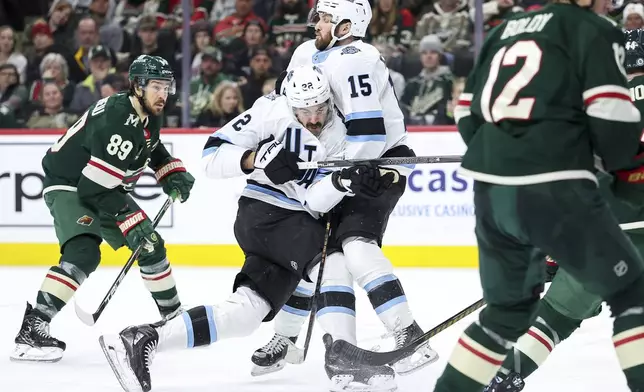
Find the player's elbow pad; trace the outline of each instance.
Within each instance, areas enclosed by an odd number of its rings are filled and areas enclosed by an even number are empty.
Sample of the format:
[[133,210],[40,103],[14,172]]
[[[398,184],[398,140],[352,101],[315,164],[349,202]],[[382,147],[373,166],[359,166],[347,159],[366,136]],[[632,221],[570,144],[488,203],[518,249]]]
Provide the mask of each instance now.
[[242,169],[242,160],[245,159],[250,151],[242,147],[227,143],[225,143],[214,149],[205,149],[202,156],[202,167],[207,177],[215,179],[222,179],[238,177],[251,173]]

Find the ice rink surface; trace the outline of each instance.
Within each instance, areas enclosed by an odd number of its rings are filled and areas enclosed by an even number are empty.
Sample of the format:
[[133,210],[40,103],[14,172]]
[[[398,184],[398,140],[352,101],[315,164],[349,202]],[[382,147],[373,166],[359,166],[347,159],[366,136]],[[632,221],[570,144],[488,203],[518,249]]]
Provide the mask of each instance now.
[[[101,334],[116,333],[128,325],[157,321],[159,317],[153,302],[143,285],[136,268],[132,269],[95,327],[87,327],[76,318],[72,303],[52,322],[51,334],[67,343],[67,350],[61,362],[50,364],[15,363],[10,361],[8,356],[13,347],[13,340],[20,326],[26,301],[34,302],[37,291],[46,272],[46,268],[0,268],[0,315],[0,392],[90,392],[122,391],[102,353],[97,339]],[[205,348],[158,353],[151,368],[153,391],[164,392],[328,392],[328,382],[323,367],[322,331],[316,326],[307,362],[301,365],[290,365],[280,372],[256,378],[250,375],[252,353],[272,337],[272,323],[267,323],[250,337],[219,342]],[[558,347],[543,367],[528,379],[525,392],[557,391],[624,392],[628,391],[611,344],[611,319],[605,309],[601,315],[582,324],[582,328]],[[424,330],[429,329],[480,298],[481,292],[476,270],[420,269],[396,269],[396,273],[402,282],[416,319]],[[177,267],[174,271],[183,305],[214,304],[225,299],[230,292],[236,269],[206,268],[193,269]],[[460,333],[476,316],[472,315],[434,337],[431,345],[442,355],[439,361],[420,371],[397,379],[400,392],[431,391],[447,360]],[[379,337],[385,332],[362,290],[356,289],[359,346],[369,348],[379,345],[385,350],[393,346],[392,338],[384,342]],[[78,291],[76,298],[86,310],[93,312],[118,273],[117,268],[99,268]]]

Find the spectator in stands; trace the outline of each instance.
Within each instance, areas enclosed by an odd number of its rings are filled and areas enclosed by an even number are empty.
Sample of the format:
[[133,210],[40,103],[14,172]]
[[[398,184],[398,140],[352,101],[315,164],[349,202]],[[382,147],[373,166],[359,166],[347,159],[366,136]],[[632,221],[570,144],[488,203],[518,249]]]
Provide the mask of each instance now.
[[192,77],[198,76],[200,73],[200,66],[203,52],[205,48],[211,46],[212,42],[211,30],[208,24],[204,21],[193,24],[191,31],[193,38],[193,54],[191,68]]
[[264,31],[267,31],[267,26],[264,20],[257,16],[252,10],[253,0],[235,0],[235,12],[219,21],[215,26],[213,34],[217,42],[225,47],[229,45],[234,38],[238,38],[242,36],[245,27],[248,22],[252,20],[258,20],[262,25]]
[[210,105],[202,110],[194,126],[199,127],[221,127],[233,119],[245,110],[240,89],[235,83],[228,81],[224,81],[217,86],[213,93]]
[[30,100],[37,101],[42,94],[42,88],[45,83],[55,83],[61,92],[62,96],[62,102],[64,107],[69,107],[74,96],[75,88],[74,84],[68,80],[69,70],[67,62],[63,56],[57,53],[48,53],[40,63],[39,75],[43,76],[32,83],[29,94]]
[[445,51],[452,52],[456,49],[471,46],[470,38],[471,34],[468,4],[467,0],[439,0],[433,3],[433,9],[422,17],[416,26],[415,37],[419,41],[425,36],[431,34],[437,35],[443,42]]
[[272,63],[270,52],[267,47],[259,47],[254,49],[251,55],[250,66],[250,74],[247,76],[246,81],[241,87],[243,102],[247,104],[250,108],[255,101],[263,95],[262,88],[266,80],[277,76],[271,71]]
[[35,81],[41,78],[41,63],[45,56],[50,53],[58,53],[67,58],[71,57],[67,48],[61,45],[55,43],[49,26],[45,20],[42,19],[35,21],[30,30],[30,38],[33,45],[24,52],[28,60],[27,71],[27,79],[22,82],[26,85],[30,85]]
[[156,18],[151,15],[147,15],[140,18],[137,34],[138,39],[134,46],[134,48],[130,54],[129,63],[133,62],[139,55],[144,54],[155,56],[159,56],[167,60],[176,75],[179,71],[175,60],[174,45],[164,46],[166,45],[159,45],[159,29]]
[[250,74],[250,62],[251,56],[256,48],[262,47],[267,48],[272,61],[272,70],[276,73],[281,72],[283,66],[280,56],[269,48],[265,46],[266,34],[261,23],[256,20],[252,20],[247,23],[242,37],[234,40],[229,47],[229,53],[226,58],[227,62],[227,72],[233,74],[240,76],[244,76]]
[[[177,14],[182,7],[181,0],[158,0],[158,6],[157,11],[166,15],[173,14]],[[194,10],[201,7],[205,8],[208,11],[210,11],[216,1],[214,0],[191,0],[191,8]]]
[[212,24],[216,24],[225,18],[235,13],[236,7],[236,0],[216,0],[210,13],[210,19],[209,19]]
[[371,43],[376,42],[383,42],[398,47],[403,51],[411,45],[414,33],[414,18],[408,10],[403,8],[399,8],[395,0],[377,0],[372,12],[373,14],[367,33],[366,41]]
[[73,8],[71,4],[68,0],[55,0],[50,9],[48,17],[48,24],[53,36],[54,42],[62,47],[71,48],[74,46],[74,23],[71,23],[73,12]]
[[129,83],[128,79],[120,74],[114,73],[107,75],[101,84],[100,90],[101,98],[105,98],[113,95],[121,91],[127,90]]
[[89,53],[90,75],[81,83],[76,86],[73,99],[70,105],[70,109],[75,112],[83,112],[95,102],[101,98],[101,85],[106,76],[115,70],[111,68],[112,58],[109,49],[101,44],[90,49]]
[[201,54],[202,59],[200,69],[200,75],[192,79],[190,86],[190,108],[191,122],[195,121],[200,112],[209,105],[215,89],[222,82],[232,78],[221,72],[222,68],[222,54],[218,49],[212,46],[207,46]]
[[409,123],[416,125],[442,125],[450,123],[447,117],[447,103],[451,100],[452,84],[452,76],[448,67],[440,65],[440,60],[443,53],[443,48],[439,37],[435,35],[428,35],[423,38],[419,45],[420,56],[423,69],[419,75],[409,80],[400,101],[408,116]]
[[96,22],[90,16],[84,16],[79,22],[76,32],[76,48],[72,57],[73,61],[68,61],[70,72],[70,79],[75,83],[80,83],[90,74],[89,65],[89,58],[88,56],[91,48],[99,45],[99,34]]
[[401,7],[408,9],[413,16],[414,16],[415,20],[420,20],[423,15],[431,11],[433,7],[432,1],[422,0],[403,0],[399,3],[403,6]]
[[16,37],[13,29],[8,26],[2,26],[0,29],[0,65],[7,64],[13,64],[17,69],[19,77],[19,83],[24,83],[26,80],[27,59],[23,54],[15,51]]
[[[405,80],[404,76],[400,73],[389,67],[389,73],[391,77],[393,84],[394,90],[397,97],[401,97],[404,91],[405,85]],[[396,49],[392,46],[382,42],[380,43],[375,43],[374,45],[379,51],[386,64],[388,63]]]
[[447,107],[447,117],[449,120],[447,125],[455,125],[454,112],[454,108],[458,105],[459,98],[464,89],[465,85],[466,78],[462,77],[454,79],[452,91],[452,99],[448,102]]
[[307,20],[309,9],[306,0],[280,0],[275,14],[269,23],[268,38],[268,43],[280,56],[284,64],[288,63],[296,47],[301,43],[308,39],[314,38],[314,34],[313,30],[307,27]]
[[48,82],[43,85],[40,98],[41,106],[31,114],[26,124],[28,128],[51,128],[66,129],[75,123],[79,116],[78,113],[71,113],[66,111],[63,104],[63,95],[56,82]]
[[629,30],[640,29],[644,27],[644,6],[640,3],[631,3],[626,5],[623,11],[623,24],[625,29]]
[[10,63],[0,64],[0,116],[4,117],[0,122],[4,124],[16,124],[15,121],[21,116],[28,97],[28,93],[25,87],[19,83],[19,77],[18,70],[14,64]]

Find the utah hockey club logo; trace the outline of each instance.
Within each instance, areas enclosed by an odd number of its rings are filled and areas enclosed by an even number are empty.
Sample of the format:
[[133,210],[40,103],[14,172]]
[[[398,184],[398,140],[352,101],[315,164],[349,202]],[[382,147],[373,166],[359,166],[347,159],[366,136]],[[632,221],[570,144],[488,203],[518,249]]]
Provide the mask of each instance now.
[[83,226],[89,226],[93,223],[94,219],[86,214],[78,219],[76,223]]

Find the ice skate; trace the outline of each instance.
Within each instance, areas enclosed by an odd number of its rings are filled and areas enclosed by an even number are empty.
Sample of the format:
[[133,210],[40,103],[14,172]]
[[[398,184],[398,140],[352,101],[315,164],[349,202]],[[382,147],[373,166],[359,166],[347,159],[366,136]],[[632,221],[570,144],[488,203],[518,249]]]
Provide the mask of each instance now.
[[157,347],[159,337],[155,328],[150,325],[143,325],[141,326],[129,327],[120,332],[119,335],[105,335],[100,337],[99,341],[103,351],[116,377],[124,390],[128,392],[147,392],[151,390],[151,380],[149,368]]
[[10,360],[19,361],[44,362],[56,362],[62,359],[63,353],[66,348],[65,343],[49,335],[49,322],[45,321],[33,308],[28,302],[20,331],[15,339],[16,346],[10,356]]
[[[430,347],[429,342],[421,346],[411,355],[393,364],[393,367],[396,372],[401,375],[406,375],[421,369],[430,364],[438,360],[439,357],[437,352]],[[407,346],[419,337],[423,335],[423,331],[418,324],[414,321],[411,325],[405,328],[400,328],[393,332],[396,344],[395,348],[396,350]]]
[[351,391],[358,392],[392,392],[397,390],[397,385],[395,379],[395,373],[391,367],[387,366],[382,366],[356,365],[339,356],[337,352],[334,352],[333,338],[329,334],[325,334],[323,338],[326,350],[325,359],[325,369],[327,374],[331,381],[330,392],[337,392]]
[[271,340],[263,347],[255,351],[251,359],[254,365],[251,371],[251,375],[258,376],[275,372],[283,369],[287,362],[287,355],[290,350],[297,350],[295,343],[298,337],[293,337],[289,338],[278,334],[275,334]]
[[519,374],[515,372],[510,372],[507,376],[503,377],[499,376],[495,376],[488,386],[483,389],[483,392],[519,392],[523,390],[525,386],[525,382]]

